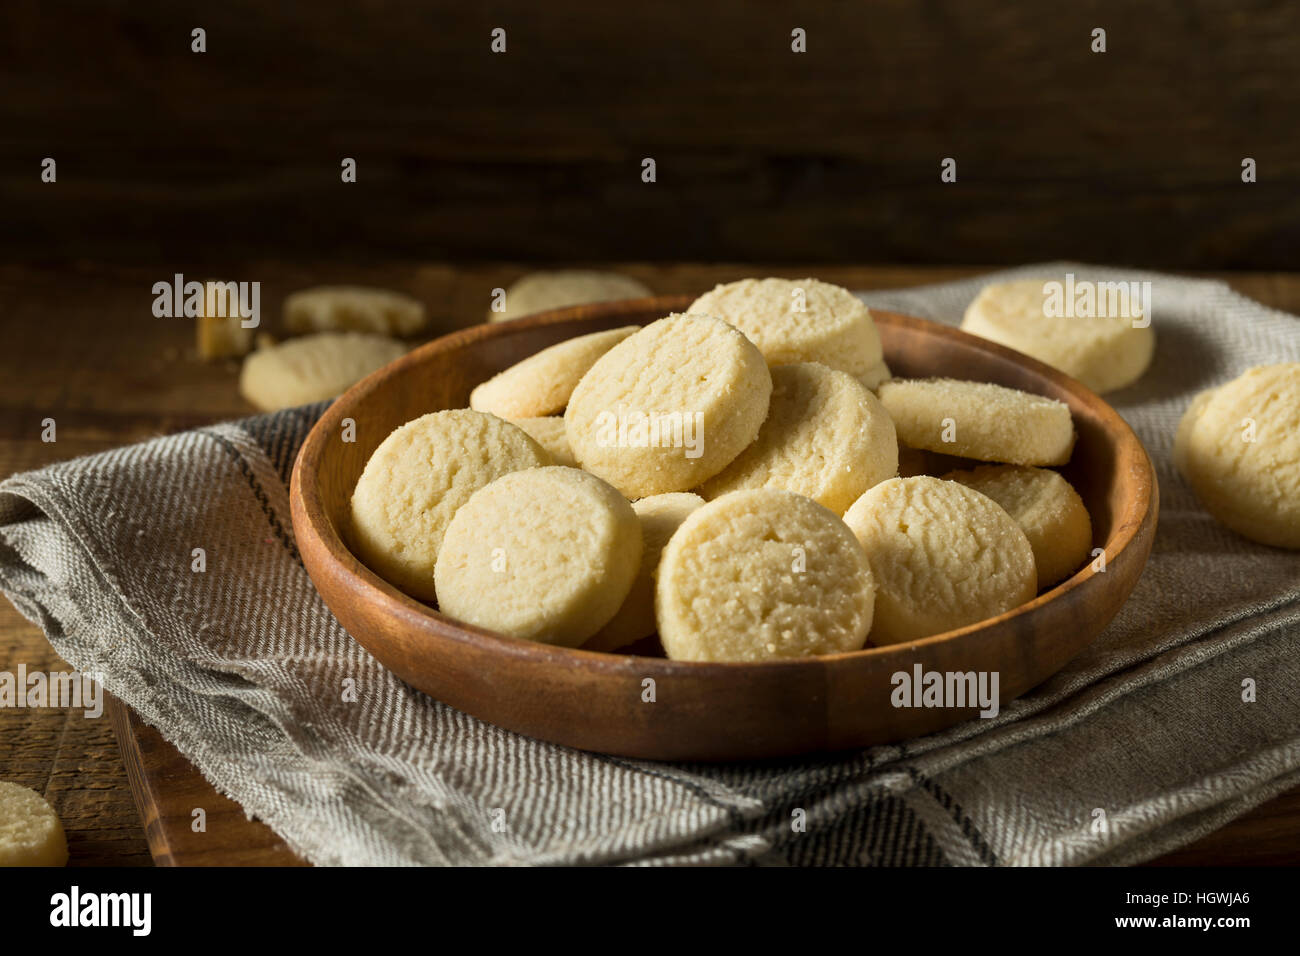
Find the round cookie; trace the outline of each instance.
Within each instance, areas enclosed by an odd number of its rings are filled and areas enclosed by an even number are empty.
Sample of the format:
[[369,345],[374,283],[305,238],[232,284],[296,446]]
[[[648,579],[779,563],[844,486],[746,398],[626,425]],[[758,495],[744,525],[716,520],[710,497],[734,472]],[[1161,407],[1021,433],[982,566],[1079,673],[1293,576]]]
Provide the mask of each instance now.
[[1203,506],[1222,524],[1253,541],[1282,548],[1300,549],[1300,362],[1251,368],[1238,378],[1193,401],[1179,427],[1174,456]]
[[631,505],[611,486],[578,469],[555,466],[510,473],[477,491],[452,519],[442,543],[435,573],[441,612],[463,622],[522,639],[570,647],[579,646],[613,617],[628,593],[638,570],[642,549],[640,525]]
[[1035,598],[1037,579],[1032,548],[1025,534],[1006,511],[989,498],[959,483],[928,477],[889,479],[866,492],[843,517],[866,551],[876,582],[875,619],[870,639],[877,645],[895,644],[923,638],[990,618]]
[[241,371],[239,387],[241,394],[252,404],[265,412],[312,403],[337,396],[361,379],[406,353],[406,345],[384,336],[355,332],[326,332],[298,338],[254,352],[245,359]]
[[860,650],[871,627],[875,589],[865,553],[843,522],[833,513],[803,496],[771,488],[730,493],[695,510],[668,541],[658,567],[655,596],[656,618],[661,641],[670,659],[696,661],[764,661]]
[[284,299],[283,314],[285,328],[292,333],[304,333],[320,331],[358,331],[400,336],[410,336],[422,330],[428,322],[423,303],[406,294],[382,288],[354,286],[318,286],[293,292]]
[[1047,588],[1070,576],[1082,566],[1090,554],[1092,533],[1090,517],[1078,493],[1060,474],[1049,470],[1015,465],[983,465],[970,470],[955,471],[944,476],[946,480],[956,481],[989,497],[1009,513],[1025,533],[1033,550],[1039,590]]
[[1076,438],[1069,407],[1061,402],[1031,393],[987,383],[948,379],[920,380],[894,380],[880,385],[878,396],[894,422],[899,442],[915,448],[985,461],[1042,466],[1067,463]]
[[676,530],[692,512],[704,504],[704,499],[693,493],[669,493],[640,499],[631,505],[641,525],[642,553],[639,569],[627,596],[615,616],[582,646],[585,650],[613,652],[654,633],[656,628],[654,609],[655,575],[663,548]]
[[1119,389],[1135,382],[1148,368],[1155,350],[1155,334],[1150,324],[1135,328],[1133,316],[1048,316],[1044,286],[1048,280],[1031,278],[986,286],[968,306],[961,329],[1026,354],[1067,373],[1098,393]]
[[639,326],[626,326],[621,328],[579,336],[556,344],[540,351],[482,383],[471,392],[469,403],[472,409],[508,419],[548,416],[561,412],[568,403],[574,388],[595,362],[616,345],[638,330]]
[[771,369],[773,388],[767,417],[755,441],[717,475],[705,482],[698,490],[708,500],[739,489],[766,487],[780,488],[809,497],[840,515],[868,488],[898,473],[898,446],[892,421],[875,395],[854,376],[816,363],[797,363]]
[[574,390],[565,413],[566,432],[572,451],[582,467],[612,484],[630,498],[690,490],[722,470],[756,437],[767,414],[772,386],[771,376],[760,352],[741,332],[720,320],[705,316],[674,314],[646,326],[599,358]]
[[35,791],[12,782],[0,782],[0,867],[60,867],[67,863],[69,855],[65,832],[58,817],[47,801]]
[[644,284],[630,277],[612,272],[581,270],[559,270],[530,273],[517,280],[505,290],[504,311],[498,312],[489,310],[487,317],[490,322],[504,321],[551,309],[597,302],[647,297],[653,294]]
[[564,418],[560,416],[511,419],[511,423],[516,425],[522,429],[548,452],[554,464],[572,467],[579,467],[569,446],[565,430]]
[[407,594],[426,601],[436,600],[434,572],[437,554],[449,521],[474,492],[506,473],[552,464],[549,454],[520,428],[493,416],[464,408],[427,414],[395,429],[370,456],[351,498],[351,547],[371,570]]
[[846,289],[814,279],[751,278],[718,286],[695,301],[687,312],[716,316],[741,330],[762,352],[769,365],[776,366],[801,362],[817,362],[863,379],[881,381],[883,359],[880,339],[867,306]]

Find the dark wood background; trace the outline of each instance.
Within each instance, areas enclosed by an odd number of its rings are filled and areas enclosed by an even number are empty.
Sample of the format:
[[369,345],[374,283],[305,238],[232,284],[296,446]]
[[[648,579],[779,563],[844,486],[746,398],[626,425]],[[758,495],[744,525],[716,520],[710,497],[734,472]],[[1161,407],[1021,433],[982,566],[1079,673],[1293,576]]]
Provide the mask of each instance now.
[[[668,261],[1004,263],[1055,257],[1189,269],[1292,269],[1300,242],[1300,4],[1267,0],[1078,0],[1072,3],[887,0],[872,2],[445,2],[179,3],[145,0],[82,3],[6,0],[0,20],[0,259],[10,261],[107,260],[193,269],[261,256],[350,261]],[[507,29],[508,53],[491,54],[488,34],[496,25]],[[357,158],[359,183],[340,183],[340,160]],[[940,183],[940,160],[958,159],[958,183]],[[58,160],[58,184],[38,180],[45,155]],[[190,29],[205,27],[209,52],[190,53]],[[1107,29],[1108,53],[1090,53],[1091,29]],[[790,30],[807,30],[808,53],[790,53]],[[1258,160],[1259,183],[1240,182],[1245,156]],[[658,182],[641,183],[640,161],[656,158]]]

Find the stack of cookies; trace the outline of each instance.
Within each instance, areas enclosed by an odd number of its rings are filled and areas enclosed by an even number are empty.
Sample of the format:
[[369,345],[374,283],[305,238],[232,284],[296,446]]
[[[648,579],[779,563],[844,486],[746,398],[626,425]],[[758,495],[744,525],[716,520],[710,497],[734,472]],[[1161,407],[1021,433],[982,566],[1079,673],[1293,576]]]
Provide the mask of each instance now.
[[672,660],[761,661],[838,653],[914,640],[972,624],[1014,608],[1078,571],[1091,555],[1093,529],[1084,503],[1056,468],[1070,460],[1076,433],[1066,404],[982,381],[892,379],[870,311],[847,290],[815,280],[762,279],[719,285],[685,311],[650,323],[580,336],[544,350],[475,387],[467,408],[428,414],[396,429],[374,452],[352,494],[350,545],[370,568],[395,586],[462,622],[527,640],[607,652],[662,649]]

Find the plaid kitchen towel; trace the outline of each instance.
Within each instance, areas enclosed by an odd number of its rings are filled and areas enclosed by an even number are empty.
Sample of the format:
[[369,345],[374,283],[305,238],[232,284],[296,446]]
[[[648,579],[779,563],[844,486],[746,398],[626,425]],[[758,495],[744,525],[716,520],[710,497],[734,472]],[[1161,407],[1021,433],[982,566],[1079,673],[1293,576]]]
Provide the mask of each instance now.
[[[105,685],[174,743],[214,784],[317,864],[1124,864],[1145,860],[1198,838],[1300,780],[1300,555],[1255,545],[1218,526],[1198,505],[1169,458],[1176,424],[1191,396],[1256,364],[1300,360],[1300,321],[1236,295],[1221,283],[1055,263],[940,286],[865,295],[868,303],[953,324],[985,281],[1021,276],[1151,280],[1158,347],[1153,366],[1137,385],[1109,397],[1149,448],[1160,481],[1162,506],[1154,552],[1136,592],[1105,633],[1060,673],[989,720],[974,720],[937,735],[853,753],[738,765],[662,764],[573,751],[500,730],[434,701],[392,677],[342,630],[312,587],[293,544],[286,487],[295,452],[323,405],[188,432],[18,475],[0,484],[0,587],[75,668],[102,675]],[[191,570],[195,547],[206,551],[206,571]],[[1258,685],[1254,703],[1242,700],[1245,679]],[[343,701],[340,689],[350,676],[357,701]]]

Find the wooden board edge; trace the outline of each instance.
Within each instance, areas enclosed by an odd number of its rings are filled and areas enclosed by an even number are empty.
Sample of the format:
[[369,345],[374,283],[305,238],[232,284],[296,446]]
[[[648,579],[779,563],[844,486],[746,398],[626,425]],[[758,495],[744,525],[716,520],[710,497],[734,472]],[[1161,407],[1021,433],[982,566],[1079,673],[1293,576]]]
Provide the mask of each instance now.
[[[105,702],[152,857],[157,866],[305,866],[310,864],[293,852],[283,840],[261,821],[249,819],[240,805],[222,794],[155,729],[145,724],[130,707],[106,691]],[[195,831],[193,811],[198,807],[204,810],[204,829]],[[177,784],[175,788],[161,786],[167,781]]]

